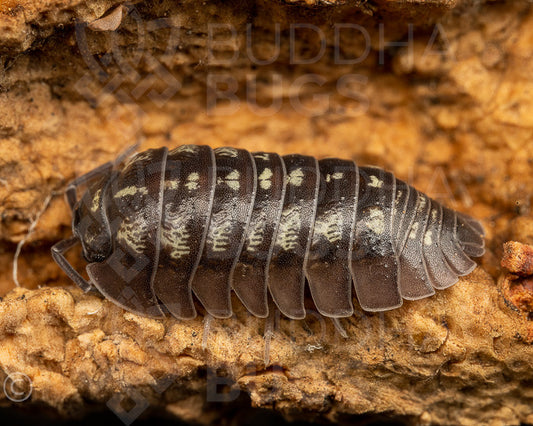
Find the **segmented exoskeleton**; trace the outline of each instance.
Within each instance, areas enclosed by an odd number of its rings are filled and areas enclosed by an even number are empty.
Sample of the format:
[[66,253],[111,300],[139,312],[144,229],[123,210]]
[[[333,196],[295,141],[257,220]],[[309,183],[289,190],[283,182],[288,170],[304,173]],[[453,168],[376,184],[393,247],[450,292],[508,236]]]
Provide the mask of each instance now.
[[[360,305],[365,311],[382,311],[400,307],[403,299],[413,300],[433,295],[436,289],[446,289],[477,266],[471,258],[484,254],[484,229],[475,219],[447,208],[382,169],[357,166],[353,161],[337,159],[318,159],[303,155],[280,155],[261,152],[253,153],[240,149],[185,145],[170,151],[164,148],[150,150],[134,155],[120,170],[109,163],[73,182],[66,193],[73,215],[73,237],[58,243],[51,249],[54,258],[72,280],[86,291],[95,289],[110,300],[128,310],[143,315],[159,317],[168,312],[181,320],[196,317],[193,294],[212,316],[222,318],[232,316],[231,289],[235,292],[249,312],[258,317],[268,317],[269,295],[283,314],[292,319],[305,318],[304,291],[306,281],[318,311],[324,316],[336,318],[353,315],[352,282]],[[85,280],[65,259],[64,252],[79,242],[82,246],[90,281]],[[83,182],[89,186],[80,200],[76,200],[76,187]]]

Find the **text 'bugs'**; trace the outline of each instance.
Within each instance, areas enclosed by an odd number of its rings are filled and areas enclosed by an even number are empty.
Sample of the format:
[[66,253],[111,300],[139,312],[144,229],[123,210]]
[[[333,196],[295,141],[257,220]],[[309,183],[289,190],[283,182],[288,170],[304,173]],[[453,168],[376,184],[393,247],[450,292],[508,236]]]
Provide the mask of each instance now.
[[[337,159],[320,160],[304,155],[280,155],[261,152],[253,153],[240,149],[185,145],[170,151],[166,148],[148,150],[135,155],[119,170],[109,163],[72,182],[67,191],[67,199],[73,212],[73,237],[58,243],[52,249],[53,257],[71,279],[86,291],[97,289],[101,294],[127,310],[146,316],[160,317],[169,312],[180,320],[196,317],[193,294],[212,316],[222,318],[232,316],[231,289],[235,292],[249,312],[258,317],[267,317],[269,295],[283,314],[292,319],[305,318],[304,295],[306,281],[318,311],[324,316],[336,318],[353,315],[352,282],[361,307],[368,311],[384,311],[402,306],[402,299],[414,300],[433,295],[436,289],[446,289],[477,266],[472,258],[484,254],[484,230],[476,219],[447,208],[382,169],[371,167],[358,167],[353,161]],[[64,252],[79,242],[82,246],[90,282],[86,281],[65,259]],[[76,187],[83,182],[89,186],[80,200],[76,200]]]

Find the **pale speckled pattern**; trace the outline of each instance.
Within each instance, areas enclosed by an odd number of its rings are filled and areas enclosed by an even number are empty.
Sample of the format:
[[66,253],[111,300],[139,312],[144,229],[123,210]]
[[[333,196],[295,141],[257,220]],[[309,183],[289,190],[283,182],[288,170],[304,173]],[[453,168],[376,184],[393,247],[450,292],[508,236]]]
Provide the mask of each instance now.
[[[476,220],[442,206],[382,169],[371,167],[359,167],[352,161],[336,159],[317,160],[312,157],[294,154],[282,157],[268,153],[250,154],[247,150],[224,147],[213,150],[205,146],[185,145],[170,152],[165,148],[145,151],[134,156],[121,171],[112,172],[90,188],[76,208],[86,213],[75,213],[74,232],[81,238],[85,252],[95,253],[87,268],[92,284],[107,297],[124,308],[143,315],[158,316],[168,311],[177,318],[186,319],[196,316],[193,294],[211,316],[226,318],[232,316],[231,290],[235,291],[249,311],[259,317],[268,317],[268,294],[285,316],[295,319],[305,318],[304,293],[307,283],[316,306],[322,315],[335,318],[353,315],[352,282],[360,305],[366,311],[382,311],[400,307],[404,299],[415,300],[433,295],[436,289],[447,288],[475,268],[476,263],[470,258],[484,253],[483,229]],[[104,253],[99,246],[107,237]]]

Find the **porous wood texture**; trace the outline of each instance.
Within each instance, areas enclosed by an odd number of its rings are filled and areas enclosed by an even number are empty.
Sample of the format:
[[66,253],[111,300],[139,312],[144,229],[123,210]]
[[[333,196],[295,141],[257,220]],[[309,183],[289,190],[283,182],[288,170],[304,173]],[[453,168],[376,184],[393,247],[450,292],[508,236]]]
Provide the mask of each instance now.
[[[247,406],[270,408],[290,418],[352,422],[360,415],[384,415],[407,422],[445,424],[533,424],[533,348],[529,343],[531,317],[507,304],[498,289],[503,241],[533,244],[533,222],[530,209],[533,184],[533,11],[530,2],[437,1],[220,2],[173,1],[135,2],[58,0],[41,2],[11,0],[0,3],[0,255],[0,337],[0,405],[15,407],[50,407],[66,416],[83,416],[91,407],[110,408],[125,422],[161,409],[181,419],[208,424],[230,416]],[[113,158],[137,141],[144,148],[190,143],[357,159],[358,163],[380,165],[447,205],[481,219],[487,232],[487,252],[474,272],[452,288],[385,314],[358,313],[341,321],[350,337],[343,339],[329,322],[312,314],[304,321],[279,320],[272,339],[270,365],[264,366],[264,320],[253,318],[235,301],[235,316],[229,320],[157,321],[127,313],[108,302],[76,290],[50,257],[50,245],[70,234],[70,214],[61,194],[68,181]],[[17,268],[21,287],[13,290],[12,263],[17,244],[24,240]],[[85,265],[75,251],[68,257],[81,271]]]

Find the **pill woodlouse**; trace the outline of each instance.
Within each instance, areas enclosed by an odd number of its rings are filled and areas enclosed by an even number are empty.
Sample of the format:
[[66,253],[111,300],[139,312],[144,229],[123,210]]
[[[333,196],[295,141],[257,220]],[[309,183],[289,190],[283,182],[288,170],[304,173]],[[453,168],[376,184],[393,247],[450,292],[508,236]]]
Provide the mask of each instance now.
[[[231,289],[235,292],[249,312],[258,317],[267,317],[269,295],[283,314],[292,319],[305,318],[304,291],[306,281],[317,310],[324,316],[336,318],[353,315],[352,282],[360,305],[365,311],[382,311],[400,307],[403,299],[420,299],[434,294],[436,289],[446,289],[477,266],[472,258],[484,254],[484,230],[477,220],[443,206],[382,169],[371,167],[358,167],[353,161],[337,159],[318,159],[303,155],[280,155],[261,152],[253,153],[240,149],[185,145],[170,151],[166,148],[152,149],[136,154],[121,167],[108,163],[72,182],[65,193],[73,214],[73,237],[58,243],[52,248],[53,257],[70,278],[86,291],[97,291],[125,309],[145,316],[160,317],[169,312],[177,318],[188,319],[196,316],[193,293],[211,316],[222,318],[232,316]],[[89,280],[84,279],[66,260],[63,252],[81,242]],[[75,190],[83,182],[88,188],[78,201]]]

